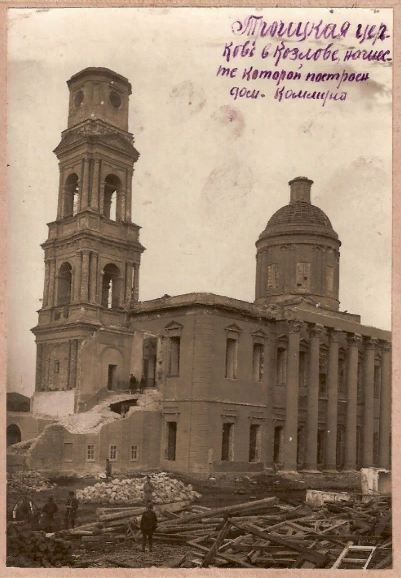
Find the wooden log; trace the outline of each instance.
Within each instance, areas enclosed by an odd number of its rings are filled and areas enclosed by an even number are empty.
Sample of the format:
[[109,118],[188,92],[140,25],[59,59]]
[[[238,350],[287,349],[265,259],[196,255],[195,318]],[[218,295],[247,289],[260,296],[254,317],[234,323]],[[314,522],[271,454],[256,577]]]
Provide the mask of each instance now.
[[[254,566],[249,564],[235,557],[236,556],[226,554],[218,553],[215,560],[218,561],[218,560],[222,560],[226,562],[230,562],[241,566],[246,568],[250,568],[254,569],[256,567]],[[199,544],[193,543],[192,542],[192,546],[199,550],[203,552],[208,552],[209,550],[210,549],[206,547]]]
[[[107,522],[120,519],[129,518],[142,515],[145,512],[146,508],[145,506],[141,506],[136,508],[130,508],[113,513],[103,514],[99,514],[98,519],[103,522]],[[157,515],[161,515],[164,511],[174,512],[181,511],[189,505],[190,501],[182,501],[178,502],[165,504],[154,505],[154,510]]]
[[213,561],[216,555],[218,549],[222,543],[230,528],[230,523],[227,519],[223,525],[217,535],[213,545],[212,546],[209,551],[205,556],[203,561],[201,567],[208,567]]

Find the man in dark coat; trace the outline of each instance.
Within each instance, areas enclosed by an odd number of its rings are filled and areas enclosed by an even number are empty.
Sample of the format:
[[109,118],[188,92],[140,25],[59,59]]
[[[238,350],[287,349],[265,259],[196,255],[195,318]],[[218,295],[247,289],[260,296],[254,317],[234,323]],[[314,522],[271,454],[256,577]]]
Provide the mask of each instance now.
[[145,552],[146,542],[148,542],[149,547],[149,551],[152,551],[152,538],[157,526],[157,518],[155,513],[153,510],[153,505],[149,502],[147,505],[146,510],[143,514],[141,518],[140,527],[142,534],[143,538],[142,543],[142,551]]
[[76,499],[74,491],[69,491],[69,496],[66,503],[65,518],[65,529],[74,528],[75,524],[76,516],[78,508],[78,500]]
[[42,509],[44,516],[43,524],[45,532],[53,532],[54,516],[59,509],[54,501],[53,496],[49,496],[49,497]]
[[132,374],[130,375],[129,384],[129,389],[131,394],[135,394],[137,390],[137,381],[136,377]]

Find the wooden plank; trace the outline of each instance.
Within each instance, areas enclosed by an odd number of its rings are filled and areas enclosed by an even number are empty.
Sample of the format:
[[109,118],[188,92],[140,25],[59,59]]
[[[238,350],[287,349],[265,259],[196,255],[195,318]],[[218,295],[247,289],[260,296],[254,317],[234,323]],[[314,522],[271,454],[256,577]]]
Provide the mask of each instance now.
[[219,547],[222,543],[230,528],[230,521],[226,520],[219,532],[212,546],[209,551],[205,556],[203,561],[201,567],[208,567],[213,561],[215,557],[217,551]]

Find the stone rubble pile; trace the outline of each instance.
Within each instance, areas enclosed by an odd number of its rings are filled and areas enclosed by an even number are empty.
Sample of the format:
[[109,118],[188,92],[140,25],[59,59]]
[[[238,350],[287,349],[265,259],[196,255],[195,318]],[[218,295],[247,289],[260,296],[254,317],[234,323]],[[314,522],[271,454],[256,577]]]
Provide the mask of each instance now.
[[[112,504],[143,503],[143,488],[145,481],[145,477],[138,478],[114,479],[107,482],[100,482],[76,491],[77,498],[80,502],[91,503],[107,503]],[[187,485],[163,472],[150,475],[150,480],[153,487],[153,503],[158,504],[169,503],[183,501],[192,501],[200,497],[199,493],[193,490],[191,485]]]
[[32,491],[37,492],[48,490],[56,486],[50,482],[41,474],[35,471],[17,471],[19,472],[14,472],[8,475],[7,483],[9,491],[26,492]]

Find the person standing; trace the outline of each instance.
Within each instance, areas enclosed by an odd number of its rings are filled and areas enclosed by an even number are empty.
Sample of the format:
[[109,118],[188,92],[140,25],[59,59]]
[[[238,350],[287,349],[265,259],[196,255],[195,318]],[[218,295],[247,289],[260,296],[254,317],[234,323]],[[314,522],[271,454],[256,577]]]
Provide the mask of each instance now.
[[54,516],[58,512],[58,507],[54,501],[53,496],[49,496],[45,504],[42,509],[44,516],[44,521],[43,521],[45,532],[53,532]]
[[78,501],[75,495],[74,491],[69,491],[69,496],[66,503],[65,518],[65,529],[74,528],[78,507]]
[[139,387],[139,393],[143,394],[144,390],[146,386],[146,378],[143,376],[142,376]]
[[135,394],[137,391],[137,380],[135,376],[136,375],[130,374],[129,385],[129,389],[131,394]]
[[142,551],[145,552],[146,547],[146,543],[148,543],[150,553],[152,550],[153,538],[153,534],[157,527],[157,518],[155,513],[153,510],[153,506],[151,502],[149,502],[146,507],[146,511],[142,515],[140,524],[140,528],[142,533]]
[[144,501],[146,507],[148,503],[152,503],[153,501],[153,490],[154,488],[150,480],[150,476],[146,476],[144,486],[143,485]]

